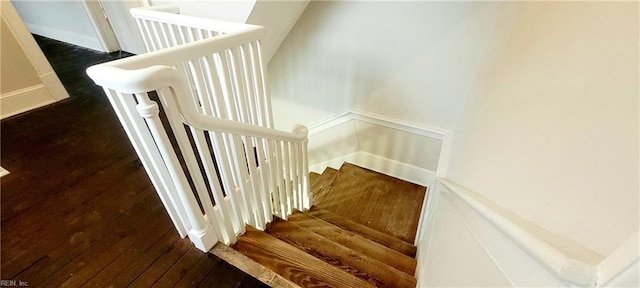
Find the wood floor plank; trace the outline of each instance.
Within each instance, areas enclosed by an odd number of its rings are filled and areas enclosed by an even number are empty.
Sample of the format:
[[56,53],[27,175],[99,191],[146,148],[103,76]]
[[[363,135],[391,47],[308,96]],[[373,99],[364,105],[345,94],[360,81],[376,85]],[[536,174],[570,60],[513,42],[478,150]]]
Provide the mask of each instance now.
[[323,220],[346,230],[360,235],[366,238],[379,243],[406,255],[410,257],[415,257],[416,253],[417,247],[387,234],[359,223],[345,218],[330,211],[319,208],[312,208],[310,211],[304,212],[310,215]]
[[128,286],[130,287],[136,287],[145,288],[150,287],[168,270],[190,249],[194,245],[187,239],[181,239],[183,240],[176,241],[162,256],[158,258],[141,274]]
[[[244,287],[242,286],[251,287],[269,287],[269,286],[247,275],[235,267],[228,265],[219,265],[223,263],[219,263],[205,275],[205,278],[195,286],[188,286],[191,287],[198,287],[207,288],[212,287],[229,288]],[[273,287],[279,287],[278,285]]]
[[103,287],[113,279],[121,277],[120,275],[126,272],[127,266],[131,263],[146,256],[147,249],[154,243],[162,238],[169,231],[175,234],[175,230],[170,225],[162,225],[167,222],[163,222],[157,226],[152,233],[147,234],[146,240],[144,245],[135,245],[136,243],[129,248],[87,282],[82,286],[89,287]]
[[[186,275],[178,282],[173,287],[195,287],[205,279],[210,273],[222,260],[214,255],[209,253],[204,253],[193,267],[187,271]],[[243,277],[246,275],[242,275]]]
[[[414,243],[416,230],[418,224],[423,200],[426,194],[426,187],[411,183],[348,163],[344,163],[336,175],[335,180],[326,193],[327,195],[314,203],[317,207],[328,210],[341,216],[382,232],[387,233],[410,244]],[[364,207],[361,209],[353,209],[353,207]]]
[[140,233],[131,234],[121,240],[98,256],[95,260],[75,273],[71,278],[61,284],[60,287],[77,287],[82,286],[96,275],[108,267],[114,261],[124,254],[126,254],[125,257],[132,257],[139,256],[136,252],[144,248],[151,243],[155,242],[156,239],[162,235],[169,223],[165,222],[160,216],[155,219],[152,219],[150,223],[141,229]]
[[202,257],[206,257],[207,253],[205,253],[199,250],[194,246],[191,246],[174,264],[150,287],[172,287],[178,283],[188,272]]
[[245,235],[239,238],[234,248],[254,260],[264,265],[293,282],[303,287],[374,287],[374,286],[305,253],[281,241],[274,237],[250,227],[247,227],[247,231]]
[[[90,209],[91,205],[83,205],[89,200],[103,193],[107,193],[113,186],[112,178],[123,178],[135,171],[140,169],[139,164],[131,154],[132,157],[128,157],[120,161],[113,167],[102,170],[88,177],[62,193],[58,193],[47,201],[43,201],[40,205],[37,205],[14,217],[2,222],[2,229],[7,235],[2,238],[2,250],[9,249],[18,242],[23,240],[45,228],[64,215],[73,210],[80,210],[75,213],[82,212],[82,208]],[[93,187],[94,189],[87,191],[86,187]]]
[[416,260],[410,257],[383,245],[372,241],[354,233],[342,229],[336,226],[322,220],[309,215],[298,212],[291,215],[288,220],[294,223],[341,245],[368,256],[394,268],[411,275],[415,274]]
[[123,272],[116,277],[104,282],[106,287],[110,287],[114,288],[121,287],[126,287],[130,284],[165,252],[173,244],[180,239],[178,234],[172,229],[170,229],[157,241],[147,250],[143,254],[142,256],[136,259],[128,265],[124,265]]
[[[43,286],[50,285],[50,287],[56,287],[63,283],[73,276],[75,272],[80,270],[84,267],[91,264],[94,259],[98,258],[101,253],[115,245],[118,242],[122,239],[118,235],[110,234],[92,248],[85,251],[71,262],[68,263],[50,275],[48,275],[44,278],[36,278],[33,285],[36,287],[40,285]],[[27,280],[31,282],[33,280]]]
[[[375,209],[377,208],[387,206],[390,204],[384,200],[385,194],[389,193],[389,187],[382,181],[376,179],[369,182],[372,186],[365,188],[361,195],[354,196],[355,199],[368,199],[367,205],[360,206],[360,209],[349,209],[350,202],[344,201],[341,211],[356,210],[352,212],[351,216],[354,220],[367,225],[371,225],[373,220],[387,217],[379,217],[385,214],[378,214],[381,212]],[[372,215],[376,215],[376,217],[371,217]]]
[[[405,196],[395,198],[392,206],[390,205],[382,212],[397,216],[392,219],[379,219],[378,226],[371,226],[377,229],[394,236],[408,243],[414,244],[423,201],[426,196],[425,188],[408,185],[411,183],[403,183],[395,190],[395,194]],[[391,201],[389,196],[386,201]]]
[[[37,205],[55,195],[70,188],[75,183],[82,180],[84,175],[88,171],[98,171],[110,165],[112,160],[122,157],[121,152],[131,148],[123,146],[113,145],[113,150],[101,151],[93,151],[86,149],[75,150],[73,153],[65,152],[74,146],[79,146],[80,141],[90,142],[91,137],[83,139],[72,137],[67,137],[62,141],[72,141],[72,143],[63,143],[55,145],[44,151],[35,148],[33,159],[28,159],[37,167],[46,168],[52,181],[42,182],[33,182],[24,180],[38,177],[41,170],[9,170],[18,173],[2,181],[5,187],[12,190],[29,191],[31,198],[17,197],[11,194],[4,197],[2,205],[3,213],[1,220],[5,221],[18,214],[27,210],[32,207]],[[98,143],[86,143],[86,145],[101,145]],[[103,161],[85,161],[88,159],[94,159]],[[53,168],[51,163],[58,163]],[[81,168],[77,163],[84,163]]]
[[[87,237],[81,239],[79,243],[71,248],[64,245],[60,245],[61,247],[49,252],[56,252],[61,255],[54,261],[43,267],[38,267],[38,272],[29,276],[24,276],[18,275],[17,278],[31,279],[31,283],[35,285],[39,283],[45,283],[51,281],[46,279],[55,277],[51,275],[61,269],[68,272],[57,273],[64,275],[70,274],[81,268],[73,268],[84,266],[85,261],[76,259],[81,257],[86,250],[97,249],[105,243],[103,242],[116,243],[109,237],[116,236],[121,239],[120,235],[113,233],[113,227],[120,226],[123,221],[128,218],[124,216],[121,216],[103,229],[93,226],[90,228],[96,228],[94,233],[87,231]],[[149,212],[153,210],[154,205],[149,205],[145,203],[132,207],[132,210],[137,213],[128,216],[141,220],[138,224],[143,223],[150,217],[155,215]],[[138,226],[133,226],[129,228],[133,231]],[[155,208],[156,212],[159,208],[156,204]],[[25,271],[33,270],[33,266]],[[77,267],[78,263],[84,263]],[[101,251],[106,249],[99,248]],[[150,197],[156,195],[148,195]]]
[[377,287],[396,287],[413,288],[416,284],[415,278],[407,274],[369,257],[361,253],[357,252],[301,227],[291,222],[277,218],[270,223],[267,230],[268,234],[290,244],[312,256],[368,282]]
[[[83,242],[83,241],[89,234],[84,229],[99,228],[92,224],[99,223],[104,224],[109,221],[101,221],[105,214],[116,217],[119,208],[125,208],[128,206],[121,202],[113,201],[106,202],[96,203],[93,210],[87,211],[77,217],[66,217],[59,220],[63,223],[43,229],[37,234],[24,241],[19,242],[9,250],[2,251],[3,261],[1,265],[4,276],[13,277],[17,272],[22,270],[35,260],[46,254],[54,259],[59,257],[59,252],[63,253]],[[131,187],[130,194],[122,194],[114,196],[130,200],[129,204],[135,204],[149,195],[139,190],[144,188],[147,184]],[[46,234],[46,238],[41,236]],[[129,183],[125,181],[120,183]]]

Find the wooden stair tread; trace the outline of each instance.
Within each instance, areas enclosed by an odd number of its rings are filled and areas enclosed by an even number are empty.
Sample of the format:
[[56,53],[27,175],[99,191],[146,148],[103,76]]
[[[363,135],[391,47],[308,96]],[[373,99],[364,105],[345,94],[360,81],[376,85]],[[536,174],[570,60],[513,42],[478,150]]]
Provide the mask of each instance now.
[[277,218],[268,225],[267,233],[302,250],[311,255],[331,265],[349,273],[378,287],[416,287],[416,281],[414,277],[359,253],[299,226],[291,222]]
[[239,237],[233,248],[257,262],[265,266],[301,287],[376,287],[369,283],[320,260],[266,233],[247,226],[246,232],[243,236]]
[[316,207],[313,207],[311,211],[306,212],[307,214],[323,220],[348,231],[353,232],[371,240],[386,246],[410,257],[415,257],[417,249],[417,247],[392,236],[356,222],[324,209]]
[[310,187],[310,190],[313,195],[314,199],[314,203],[321,202],[324,197],[325,197],[331,186],[335,180],[338,174],[338,170],[334,169],[328,166],[319,177],[314,181]]
[[299,212],[299,211],[289,216],[288,220],[297,225],[313,232],[339,244],[383,263],[410,275],[414,275],[417,260],[390,248],[354,233],[341,228],[318,218]]

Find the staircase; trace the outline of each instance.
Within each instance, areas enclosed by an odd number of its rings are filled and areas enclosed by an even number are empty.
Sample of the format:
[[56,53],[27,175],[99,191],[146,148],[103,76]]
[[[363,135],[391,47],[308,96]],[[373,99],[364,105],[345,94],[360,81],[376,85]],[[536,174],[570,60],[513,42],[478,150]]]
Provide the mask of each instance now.
[[[390,229],[395,225],[391,215],[380,215],[375,206],[383,209],[402,204],[404,197],[393,197],[393,195],[374,195],[377,191],[381,194],[402,193],[407,191],[398,191],[393,188],[406,186],[411,187],[408,199],[416,195],[424,197],[424,188],[418,186],[347,163],[338,170],[328,168],[320,175],[314,173],[310,175],[316,206],[306,212],[296,211],[285,220],[276,217],[263,232],[248,226],[245,234],[240,236],[232,248],[297,285],[304,287],[416,287],[416,280],[413,276],[416,268],[416,247],[398,237],[382,232],[338,214],[327,210],[342,205],[351,206],[351,210],[361,210],[371,215],[360,214],[360,218],[378,218],[386,220]],[[418,220],[407,217],[397,223],[411,234],[411,229]],[[361,187],[360,191],[339,190],[344,186]],[[403,214],[411,215],[417,212],[405,210]],[[416,207],[403,207],[407,209],[416,208],[419,215],[420,205]],[[414,199],[415,203],[422,203],[422,198]],[[367,201],[360,197],[372,197]],[[390,196],[396,200],[383,199]],[[384,191],[380,187],[391,188]],[[343,195],[352,194],[350,198]]]

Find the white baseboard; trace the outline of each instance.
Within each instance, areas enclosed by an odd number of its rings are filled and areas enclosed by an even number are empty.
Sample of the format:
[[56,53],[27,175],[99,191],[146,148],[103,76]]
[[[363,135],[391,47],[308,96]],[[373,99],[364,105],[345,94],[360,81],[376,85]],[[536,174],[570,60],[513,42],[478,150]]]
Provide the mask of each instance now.
[[106,52],[99,38],[82,35],[39,25],[25,22],[25,24],[28,28],[31,33],[53,39],[73,44],[79,46],[98,51]]
[[356,165],[406,181],[424,186],[429,186],[435,180],[435,172],[411,165],[382,157],[365,152],[360,151],[310,166],[310,171],[321,173],[328,167],[339,169],[344,162],[348,162]]
[[54,98],[43,84],[36,85],[13,91],[0,95],[0,119],[3,119],[12,116],[59,101],[60,100]]

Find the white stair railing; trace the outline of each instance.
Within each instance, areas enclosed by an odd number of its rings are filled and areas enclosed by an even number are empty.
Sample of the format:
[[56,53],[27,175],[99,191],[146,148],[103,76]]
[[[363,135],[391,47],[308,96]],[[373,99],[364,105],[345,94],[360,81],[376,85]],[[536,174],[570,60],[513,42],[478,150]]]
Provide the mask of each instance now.
[[146,45],[151,52],[90,67],[87,72],[97,85],[102,86],[175,226],[182,237],[188,236],[200,250],[207,251],[218,241],[228,244],[235,243],[237,236],[243,233],[247,224],[263,230],[274,215],[285,218],[295,209],[309,209],[312,203],[309,187],[307,155],[307,128],[298,124],[291,133],[273,129],[270,102],[261,54],[260,41],[264,34],[264,28],[259,26],[230,23],[175,14],[175,10],[170,7],[158,9],[132,9],[144,36]]

